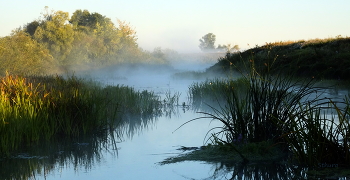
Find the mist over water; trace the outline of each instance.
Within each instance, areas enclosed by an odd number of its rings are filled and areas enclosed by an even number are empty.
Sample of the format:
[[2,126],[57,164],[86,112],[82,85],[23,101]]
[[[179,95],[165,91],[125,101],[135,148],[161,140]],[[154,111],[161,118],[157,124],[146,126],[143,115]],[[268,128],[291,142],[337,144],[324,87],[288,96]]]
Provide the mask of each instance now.
[[[114,160],[102,164],[103,171],[107,171],[102,176],[108,179],[115,177],[122,179],[185,179],[189,177],[203,178],[207,176],[211,166],[196,162],[187,162],[176,165],[172,165],[160,166],[155,164],[174,154],[179,153],[176,149],[182,146],[199,146],[203,145],[204,136],[210,128],[210,121],[203,122],[197,121],[174,132],[172,132],[185,122],[199,116],[196,112],[183,112],[179,106],[179,112],[173,117],[160,117],[151,125],[139,132],[130,139],[126,139],[118,145],[118,157]],[[173,94],[179,92],[180,94],[179,104],[188,100],[187,93],[189,85],[194,82],[204,80],[210,77],[204,77],[200,79],[186,78],[177,79],[173,77],[173,74],[190,71],[203,71],[217,62],[216,57],[210,60],[198,58],[180,59],[172,60],[170,65],[154,64],[131,64],[117,65],[94,71],[77,73],[77,74],[102,83],[104,85],[123,85],[132,87],[136,90],[141,91],[145,90],[152,91],[163,98],[166,92]],[[102,175],[98,172],[94,171],[84,174],[80,174],[79,178],[89,178],[88,176]],[[100,172],[101,168],[96,167]],[[196,128],[195,132],[192,130]]]
[[89,78],[94,81],[96,81],[104,85],[120,85],[132,87],[136,90],[142,91],[144,90],[153,91],[157,94],[162,95],[169,91],[173,93],[179,92],[183,95],[180,96],[181,101],[185,101],[187,95],[187,91],[190,84],[196,81],[204,80],[211,77],[203,77],[195,79],[192,77],[173,78],[176,73],[191,72],[203,72],[208,68],[216,63],[218,58],[224,54],[215,54],[193,53],[191,54],[184,54],[168,57],[169,61],[169,64],[155,64],[139,63],[121,64],[91,71],[87,71],[75,72],[79,76]]

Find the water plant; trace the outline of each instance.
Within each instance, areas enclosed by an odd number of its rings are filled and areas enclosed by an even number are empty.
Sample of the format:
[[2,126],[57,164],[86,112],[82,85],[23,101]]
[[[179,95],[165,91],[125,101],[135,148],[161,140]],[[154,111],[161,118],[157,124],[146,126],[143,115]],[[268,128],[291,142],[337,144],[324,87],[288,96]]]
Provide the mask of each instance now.
[[140,92],[136,91],[132,88],[124,86],[107,86],[103,87],[92,81],[82,79],[75,76],[64,78],[61,76],[32,76],[28,77],[14,76],[8,74],[0,79],[0,91],[1,95],[0,100],[0,153],[7,156],[11,153],[23,147],[35,145],[42,141],[50,141],[64,139],[72,139],[105,132],[113,134],[116,127],[122,124],[122,120],[128,121],[126,117],[133,116],[145,120],[156,116],[161,113],[162,104],[158,97],[151,92],[146,91]]
[[211,108],[205,105],[215,106],[213,107],[215,107],[222,103],[227,102],[226,98],[225,93],[229,91],[234,85],[235,87],[235,91],[237,91],[237,93],[242,93],[247,90],[247,86],[249,82],[245,80],[247,79],[241,78],[229,78],[231,79],[223,78],[217,78],[213,79],[206,79],[205,81],[192,83],[189,87],[189,100],[195,110],[210,110]]
[[[240,150],[236,149],[238,139],[240,143],[256,143],[266,141],[270,141],[274,142],[274,146],[279,145],[282,152],[292,152],[293,158],[300,164],[315,168],[319,163],[336,164],[340,166],[350,166],[348,135],[350,129],[348,116],[349,110],[349,102],[338,102],[321,96],[323,88],[315,86],[315,78],[299,78],[293,75],[295,74],[285,75],[282,69],[276,69],[273,65],[276,59],[262,63],[255,63],[254,55],[248,60],[242,60],[241,64],[245,64],[247,68],[243,69],[235,69],[242,74],[242,80],[239,81],[230,79],[222,81],[216,80],[213,82],[205,82],[201,84],[195,84],[190,87],[190,93],[195,106],[202,102],[206,102],[198,98],[214,95],[211,97],[217,101],[218,107],[207,103],[207,105],[212,111],[201,111],[202,117],[196,118],[185,123],[200,119],[208,119],[217,120],[222,123],[222,127],[216,127],[207,133],[208,142],[221,146],[230,146],[232,150],[237,152],[245,160],[247,159]],[[327,110],[332,110],[336,112],[332,117],[327,114]],[[338,105],[342,103],[348,104],[341,110]],[[232,64],[232,68],[237,68],[239,67]],[[339,140],[346,139],[342,142]]]
[[349,127],[350,129],[348,114],[349,116],[349,104],[346,105],[344,109],[339,109],[337,104],[330,100],[330,106],[331,110],[335,110],[336,114],[322,113],[323,108],[311,109],[307,106],[303,106],[305,114],[300,114],[293,120],[289,126],[291,130],[281,136],[288,144],[294,155],[294,158],[299,162],[313,167],[320,168],[320,164],[331,164],[337,167],[348,167],[350,162],[349,153],[349,144],[348,140],[349,134]]

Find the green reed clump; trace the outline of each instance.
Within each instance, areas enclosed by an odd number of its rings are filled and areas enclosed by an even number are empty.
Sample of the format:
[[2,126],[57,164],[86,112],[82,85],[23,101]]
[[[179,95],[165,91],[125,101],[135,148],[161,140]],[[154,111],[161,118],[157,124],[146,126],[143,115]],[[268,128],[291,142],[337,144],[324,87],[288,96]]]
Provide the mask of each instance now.
[[233,79],[221,79],[217,78],[212,80],[208,79],[206,81],[193,83],[189,86],[189,98],[191,102],[191,104],[193,104],[195,108],[205,108],[204,104],[208,104],[209,105],[214,106],[218,105],[218,103],[226,102],[226,98],[225,93],[234,89],[236,91],[239,93],[242,93],[248,89],[249,81],[245,81],[247,80],[243,78]]
[[1,95],[0,100],[0,152],[7,155],[16,150],[24,146],[28,146],[36,144],[43,140],[58,140],[64,138],[74,138],[88,134],[109,130],[112,134],[113,129],[118,125],[120,119],[127,114],[133,115],[146,116],[151,113],[156,114],[160,112],[159,98],[150,92],[137,92],[132,88],[121,86],[112,86],[102,87],[91,81],[87,81],[73,76],[68,78],[64,78],[60,76],[32,77],[26,77],[7,75],[0,80],[0,91]]
[[35,144],[43,140],[52,140],[53,138],[72,137],[76,137],[80,135],[91,131],[107,124],[106,120],[100,117],[101,105],[101,96],[94,91],[98,89],[89,89],[85,88],[82,82],[74,77],[67,79],[60,77],[47,77],[47,80],[52,82],[43,84],[34,81],[30,82],[25,77],[7,75],[1,79],[0,89],[2,94],[0,102],[0,111],[2,122],[0,127],[1,131],[1,144],[0,151],[7,154],[21,147],[22,145],[27,146]]
[[[284,70],[279,70],[273,69],[272,62],[259,65],[255,64],[253,59],[242,63],[247,65],[247,69],[237,70],[241,72],[243,80],[235,81],[229,80],[221,81],[216,79],[215,82],[205,82],[201,84],[195,84],[190,87],[190,93],[195,106],[206,101],[201,99],[211,95],[211,98],[216,99],[219,105],[215,106],[211,104],[206,103],[212,110],[208,112],[199,112],[205,116],[188,121],[206,118],[220,121],[223,126],[212,128],[216,132],[208,131],[209,139],[217,145],[230,145],[234,151],[242,154],[235,146],[244,143],[253,143],[266,141],[270,141],[282,145],[280,150],[293,152],[293,157],[301,163],[310,166],[317,166],[318,163],[331,163],[346,166],[350,165],[348,137],[349,129],[349,106],[347,105],[345,109],[339,109],[336,105],[340,103],[326,98],[322,98],[318,92],[323,88],[316,87],[314,79],[305,79],[295,78],[292,74],[288,76],[278,73]],[[332,117],[320,114],[329,109],[336,110],[337,114]],[[340,138],[345,138],[344,142],[340,142]],[[218,99],[226,99],[226,101],[218,101]]]
[[116,85],[118,86],[107,86],[103,89],[103,93],[108,94],[108,102],[109,100],[112,106],[113,104],[118,106],[118,111],[121,115],[121,118],[125,118],[124,120],[132,118],[145,119],[150,119],[148,118],[159,116],[162,112],[162,103],[159,96],[156,95],[152,92],[146,90],[139,92],[130,87]]
[[304,114],[299,114],[293,118],[290,125],[289,123],[290,130],[281,136],[288,144],[294,155],[295,159],[301,163],[306,164],[310,166],[319,167],[323,164],[327,164],[336,167],[349,166],[350,162],[349,151],[350,150],[349,143],[349,131],[350,127],[349,120],[349,105],[348,101],[344,109],[337,108],[339,106],[330,99],[330,109],[337,113],[328,115],[326,113],[322,114],[323,108],[310,108],[309,106],[299,107],[304,110]]

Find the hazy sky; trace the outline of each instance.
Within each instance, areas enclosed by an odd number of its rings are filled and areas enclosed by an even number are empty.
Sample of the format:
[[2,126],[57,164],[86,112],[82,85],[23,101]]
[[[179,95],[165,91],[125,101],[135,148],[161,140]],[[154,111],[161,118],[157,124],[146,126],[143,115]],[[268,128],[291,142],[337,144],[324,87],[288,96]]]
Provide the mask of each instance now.
[[109,18],[116,24],[118,19],[128,22],[137,32],[139,46],[144,49],[152,50],[156,47],[175,49],[179,52],[199,52],[199,38],[210,32],[217,36],[216,44],[237,44],[244,49],[258,45],[262,45],[268,42],[334,37],[338,35],[350,36],[350,0],[238,0],[142,0],[33,0],[29,1],[11,0],[1,0],[0,5],[0,36],[8,36],[13,29],[39,18],[46,5],[51,10],[59,10],[67,12],[71,15],[77,9],[86,9],[91,12],[96,12]]

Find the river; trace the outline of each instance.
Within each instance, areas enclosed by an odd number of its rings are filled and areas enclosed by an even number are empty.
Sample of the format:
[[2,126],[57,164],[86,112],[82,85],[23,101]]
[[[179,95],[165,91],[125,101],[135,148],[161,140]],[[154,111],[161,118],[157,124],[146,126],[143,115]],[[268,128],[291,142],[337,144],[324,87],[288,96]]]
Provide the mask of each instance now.
[[[268,165],[262,164],[245,167],[240,166],[230,167],[226,165],[201,162],[185,162],[163,165],[158,163],[168,157],[187,152],[176,150],[182,146],[191,147],[199,147],[203,145],[206,133],[213,127],[222,126],[219,122],[213,122],[208,119],[200,119],[187,124],[176,130],[184,123],[201,115],[196,112],[189,107],[178,106],[170,114],[150,119],[139,126],[131,125],[126,125],[121,128],[122,134],[118,134],[113,138],[109,137],[110,141],[97,145],[90,139],[84,139],[78,142],[67,142],[56,144],[46,144],[23,151],[8,159],[1,159],[1,179],[35,179],[39,180],[72,179],[80,179],[89,180],[102,179],[106,180],[111,179],[135,180],[144,179],[162,179],[170,180],[193,179],[239,179],[243,178],[252,179],[258,178],[265,179],[273,179],[306,178],[305,172],[301,170],[297,172],[287,165]],[[181,93],[178,104],[188,104],[187,94],[188,86],[192,83],[199,80],[190,79],[175,80],[171,78],[171,73],[161,73],[157,71],[149,72],[138,69],[136,73],[131,73],[126,77],[120,78],[121,75],[112,71],[101,73],[94,78],[104,84],[121,84],[133,87],[137,90],[150,90],[164,98],[166,93]],[[184,70],[190,70],[189,66],[183,65]],[[212,64],[204,64],[201,68],[207,67]]]

